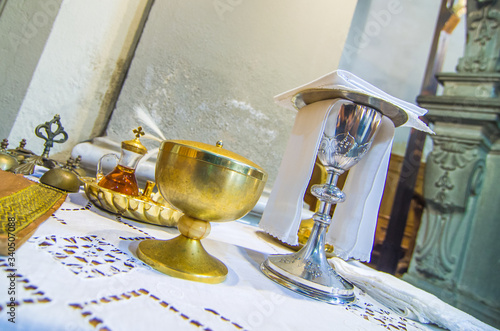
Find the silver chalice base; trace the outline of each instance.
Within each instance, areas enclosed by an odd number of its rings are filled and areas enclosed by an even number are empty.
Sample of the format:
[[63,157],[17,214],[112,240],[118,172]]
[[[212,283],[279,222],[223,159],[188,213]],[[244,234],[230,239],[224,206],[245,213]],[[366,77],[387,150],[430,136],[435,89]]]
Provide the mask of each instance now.
[[271,255],[261,265],[262,272],[275,282],[296,292],[315,299],[332,304],[346,304],[352,302],[355,298],[353,285],[341,277],[327,261],[325,250],[325,236],[331,221],[330,213],[332,205],[345,201],[345,195],[336,185],[339,176],[356,164],[369,150],[382,117],[380,113],[372,108],[354,103],[346,102],[340,106],[337,116],[329,116],[318,151],[318,158],[325,167],[327,174],[326,184],[312,186],[311,193],[321,202],[318,211],[313,215],[314,224],[307,242],[301,250],[294,254],[276,255]]
[[326,232],[320,230],[316,223],[311,232],[310,236],[315,242],[311,242],[311,245],[306,246],[296,253],[292,254],[272,255],[261,264],[261,271],[272,280],[281,285],[293,291],[317,300],[332,304],[347,304],[355,300],[354,289],[353,285],[340,276],[330,265],[327,261],[324,247],[324,239],[321,234]]
[[277,283],[293,291],[314,299],[328,303],[338,305],[348,304],[354,301],[355,297],[352,284],[351,284],[341,277],[332,269],[324,271],[330,273],[330,277],[322,279],[322,283],[313,282],[307,280],[311,275],[304,275],[303,269],[308,262],[301,261],[288,264],[283,259],[288,255],[278,255],[271,257],[261,264],[261,270],[264,274]]

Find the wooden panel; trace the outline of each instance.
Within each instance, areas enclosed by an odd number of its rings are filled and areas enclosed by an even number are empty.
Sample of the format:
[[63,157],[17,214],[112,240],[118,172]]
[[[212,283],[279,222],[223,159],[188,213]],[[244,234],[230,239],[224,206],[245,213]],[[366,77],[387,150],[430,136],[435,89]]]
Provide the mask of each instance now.
[[[403,162],[404,157],[392,153],[391,156],[386,183],[379,213],[371,264],[375,264],[379,255],[381,246],[384,240],[391,213]],[[408,215],[406,226],[401,246],[404,252],[404,254],[399,261],[396,274],[400,274],[407,269],[415,243],[416,236],[420,223],[423,206],[423,181],[425,166],[423,162],[420,167],[415,188],[415,192]]]

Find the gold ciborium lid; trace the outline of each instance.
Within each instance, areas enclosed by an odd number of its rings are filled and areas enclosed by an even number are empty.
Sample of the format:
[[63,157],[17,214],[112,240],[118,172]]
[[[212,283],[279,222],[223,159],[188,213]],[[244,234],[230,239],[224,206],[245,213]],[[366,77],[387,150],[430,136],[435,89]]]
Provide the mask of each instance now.
[[215,146],[207,144],[182,140],[171,140],[162,143],[158,156],[155,175],[158,188],[163,197],[171,204],[182,211],[188,216],[206,221],[217,222],[233,221],[246,215],[257,202],[261,194],[267,179],[267,174],[262,168],[251,161],[233,152],[223,149],[220,140]]
[[223,143],[220,139],[215,145],[206,144],[201,142],[182,140],[173,140],[164,142],[162,149],[166,151],[187,157],[199,160],[235,171],[255,178],[259,180],[264,180],[268,177],[266,173],[260,166],[238,154],[223,148]]
[[233,152],[223,149],[220,140],[215,146],[202,143],[183,140],[171,140],[162,142],[157,159],[155,175],[156,183],[160,193],[170,204],[184,213],[177,224],[181,235],[173,239],[165,241],[157,240],[146,240],[140,243],[137,250],[138,256],[145,262],[161,272],[175,277],[207,283],[218,283],[224,281],[228,272],[227,267],[219,260],[206,252],[200,241],[210,233],[210,222],[224,222],[236,220],[244,216],[254,207],[263,191],[267,178],[267,173],[260,167],[251,161]]

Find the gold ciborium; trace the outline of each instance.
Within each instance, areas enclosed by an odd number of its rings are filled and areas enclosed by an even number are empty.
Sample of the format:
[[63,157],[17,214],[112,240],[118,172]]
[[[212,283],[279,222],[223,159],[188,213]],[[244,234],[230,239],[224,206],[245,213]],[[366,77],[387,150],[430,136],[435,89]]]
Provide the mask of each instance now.
[[225,280],[228,270],[224,264],[205,250],[200,241],[209,235],[211,222],[224,222],[233,221],[244,216],[254,207],[263,191],[268,175],[261,167],[237,154],[222,148],[222,141],[215,146],[198,142],[178,140],[163,141],[160,147],[156,165],[155,179],[160,193],[170,204],[184,213],[178,221],[179,236],[169,240],[145,240],[138,245],[137,253],[140,259],[159,271],[174,277],[207,283],[219,283]]

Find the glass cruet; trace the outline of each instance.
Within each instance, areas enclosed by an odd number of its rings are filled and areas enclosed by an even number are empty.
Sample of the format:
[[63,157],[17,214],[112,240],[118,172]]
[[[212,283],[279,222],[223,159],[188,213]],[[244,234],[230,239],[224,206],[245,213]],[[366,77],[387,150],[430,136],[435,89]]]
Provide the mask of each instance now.
[[[121,153],[120,158],[115,154],[107,154],[101,157],[98,163],[97,175],[98,185],[104,188],[112,190],[116,192],[133,196],[138,196],[139,192],[138,185],[135,174],[137,165],[140,160],[147,152],[147,148],[140,142],[139,137],[144,134],[141,127],[133,130],[135,138],[131,140],[123,141],[121,145]],[[115,157],[118,161],[116,167],[111,172],[104,176],[102,170],[101,162],[104,158],[110,156]]]

